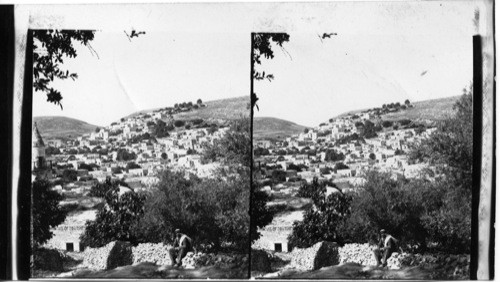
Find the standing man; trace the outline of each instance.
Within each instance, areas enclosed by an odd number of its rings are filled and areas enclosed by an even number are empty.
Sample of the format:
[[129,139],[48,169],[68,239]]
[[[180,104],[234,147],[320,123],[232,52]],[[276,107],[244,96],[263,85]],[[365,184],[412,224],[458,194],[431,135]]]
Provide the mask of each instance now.
[[392,254],[392,253],[397,251],[397,240],[392,236],[386,233],[385,229],[381,229],[380,232],[380,239],[378,244],[378,248],[374,250],[375,260],[376,258],[377,263],[377,267],[381,265],[383,267],[387,266],[387,261]]
[[175,229],[175,239],[172,247],[168,249],[169,255],[171,260],[172,266],[181,266],[182,264],[182,260],[186,255],[189,252],[194,250],[192,243],[192,239],[186,235],[182,233],[181,233],[179,229]]

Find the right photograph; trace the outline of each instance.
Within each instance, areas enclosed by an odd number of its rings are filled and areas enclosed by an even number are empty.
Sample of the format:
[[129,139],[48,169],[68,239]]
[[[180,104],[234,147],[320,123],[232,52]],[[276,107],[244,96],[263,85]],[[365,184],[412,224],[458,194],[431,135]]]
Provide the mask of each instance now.
[[[471,237],[473,205],[473,35],[478,32],[479,13],[471,2],[449,5],[434,3],[379,3],[350,6],[350,13],[333,12],[331,23],[314,25],[307,21],[299,22],[290,30],[251,33],[252,57],[253,175],[252,210],[251,276],[257,279],[413,279],[470,280],[471,254],[475,251]],[[354,19],[358,12],[365,16]],[[338,11],[345,11],[339,2]]]

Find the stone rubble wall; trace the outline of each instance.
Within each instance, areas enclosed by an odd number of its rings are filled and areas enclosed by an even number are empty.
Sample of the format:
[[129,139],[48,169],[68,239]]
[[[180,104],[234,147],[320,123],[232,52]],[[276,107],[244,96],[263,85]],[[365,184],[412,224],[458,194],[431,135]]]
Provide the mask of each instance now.
[[[413,254],[405,252],[394,252],[388,260],[387,265],[389,269],[400,269],[404,267],[412,267],[414,266],[429,267],[433,266],[443,270],[443,273],[449,273],[449,279],[459,279],[461,276],[467,278],[469,274],[470,256],[463,254],[456,255],[452,254]],[[339,259],[341,264],[348,263],[358,263],[365,266],[372,265],[376,265],[376,261],[373,252],[376,247],[367,243],[365,244],[347,244],[339,248]]]
[[[171,261],[168,252],[170,245],[166,245],[162,243],[143,243],[133,247],[127,242],[118,242],[114,241],[103,247],[99,248],[87,248],[83,253],[84,260],[82,266],[94,270],[108,270],[119,266],[137,264],[144,262],[150,262],[159,265],[171,265]],[[192,269],[203,266],[221,266],[229,264],[233,264],[240,265],[248,263],[248,255],[228,254],[208,254],[200,252],[196,253],[190,252],[183,259],[182,264],[185,269]]]
[[115,268],[121,266],[132,264],[133,259],[132,256],[132,248],[129,242],[114,241],[109,243],[105,246],[100,248],[87,248],[83,253],[83,267],[85,267],[94,270],[106,270]]
[[305,271],[314,270],[320,269],[322,267],[335,265],[339,264],[339,248],[337,244],[332,242],[319,242],[309,248],[296,248],[292,251],[291,256],[292,258],[288,268],[292,268]]
[[168,252],[168,248],[172,246],[161,243],[155,244],[156,243],[140,243],[136,247],[132,247],[133,260],[133,264],[136,264],[144,262],[149,262],[154,263],[157,265],[170,265],[171,261]]
[[[368,265],[376,265],[376,261],[373,252],[375,246],[374,246],[367,243],[363,244],[346,244],[342,247],[339,248],[339,260],[341,264],[348,263],[356,263],[367,266]],[[389,265],[390,260],[387,264]]]

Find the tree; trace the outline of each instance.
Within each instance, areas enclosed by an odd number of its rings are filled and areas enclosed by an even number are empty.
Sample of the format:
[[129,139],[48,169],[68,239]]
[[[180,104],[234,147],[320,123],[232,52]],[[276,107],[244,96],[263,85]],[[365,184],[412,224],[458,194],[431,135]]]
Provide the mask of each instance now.
[[421,124],[420,124],[415,128],[415,132],[417,135],[421,135],[426,129],[425,125]]
[[52,155],[56,155],[60,154],[60,150],[57,148],[50,146],[49,146],[45,149],[45,153],[49,156]]
[[98,127],[95,128],[95,133],[99,133],[100,130],[102,130]]
[[67,182],[73,182],[77,180],[77,174],[76,170],[72,169],[65,169],[63,172],[62,176],[64,181]]
[[350,168],[348,166],[341,162],[337,163],[336,163],[333,170],[334,170],[335,173],[337,173],[337,170],[342,169],[346,169]]
[[212,249],[219,250],[223,244],[229,244],[241,251],[248,247],[249,221],[248,215],[250,190],[248,177],[229,177],[226,182],[219,179],[200,179],[192,174],[187,180],[182,172],[173,172],[166,170],[159,175],[160,179],[158,186],[147,199],[145,206],[145,215],[135,226],[134,230],[137,237],[149,242],[170,241],[177,227],[191,236],[198,247],[202,249]]
[[120,194],[119,183],[117,182],[106,181],[101,189],[105,191],[104,198],[106,205],[102,206],[97,212],[95,221],[87,221],[85,225],[85,230],[80,239],[83,245],[94,248],[103,246],[112,241],[120,240],[123,241],[128,241],[134,244],[138,243],[138,239],[133,231],[133,227],[140,218],[144,212],[144,206],[145,196],[132,191]]
[[352,241],[362,243],[369,242],[372,238],[381,228],[385,229],[392,235],[400,240],[400,245],[405,249],[415,245],[421,248],[425,248],[427,243],[428,233],[426,228],[422,219],[426,211],[431,210],[435,210],[438,206],[438,194],[430,182],[423,180],[414,180],[410,182],[405,180],[394,180],[389,173],[380,173],[376,171],[369,171],[365,176],[366,182],[353,199],[351,208],[352,214],[341,225],[340,229],[342,233]]
[[375,128],[374,123],[368,120],[366,120],[364,124],[364,132],[362,137],[367,138],[373,138],[377,136],[377,134]]
[[399,124],[402,126],[404,126],[409,125],[412,121],[408,119],[401,119],[403,120],[399,120]]
[[432,133],[429,138],[424,140],[410,151],[409,156],[411,160],[419,162],[427,162],[436,169],[438,175],[442,175],[443,180],[438,187],[443,193],[443,206],[437,211],[429,213],[425,224],[432,230],[433,237],[446,246],[454,246],[463,250],[468,250],[470,243],[470,220],[472,192],[472,168],[473,152],[472,89],[470,89],[453,105],[454,115],[438,123],[437,130]]
[[376,155],[373,153],[371,153],[370,152],[369,157],[371,160],[375,160],[376,159]]
[[308,128],[305,128],[303,132],[306,134],[310,131],[309,130]]
[[61,101],[63,97],[59,91],[51,87],[51,83],[56,79],[64,80],[70,78],[74,80],[78,78],[77,73],[71,73],[60,68],[63,63],[65,58],[75,58],[77,54],[73,44],[78,42],[93,51],[90,43],[94,38],[94,31],[70,30],[33,30],[33,74],[34,78],[33,85],[35,91],[44,92],[47,96],[47,101],[58,105],[62,108]]
[[175,127],[183,127],[185,124],[185,122],[181,120],[175,120],[177,121],[173,121],[175,122],[173,123]]
[[407,106],[411,104],[409,100],[407,98],[404,102],[405,105]]
[[[289,35],[285,33],[253,33],[252,36],[252,78],[256,80],[262,80],[266,79],[270,81],[274,79],[274,74],[266,74],[265,71],[257,71],[255,66],[261,64],[261,59],[263,55],[265,59],[270,59],[274,58],[274,53],[271,46],[273,43],[280,47],[283,51],[283,44],[289,41]],[[256,93],[252,93],[251,96],[250,111],[251,109],[251,118],[253,118],[253,110],[255,106],[258,109],[257,103],[258,99]]]
[[346,159],[343,153],[342,152],[338,153],[333,149],[328,149],[325,153],[325,161],[330,162],[338,161]]
[[382,126],[385,128],[391,127],[393,124],[393,122],[391,121],[385,120],[382,122]]
[[134,162],[129,162],[128,164],[127,162],[126,168],[127,170],[131,169],[135,169],[140,168],[142,167]]
[[202,104],[202,100],[200,99],[198,99],[197,102],[197,104]]
[[212,134],[218,130],[218,129],[217,125],[213,124],[207,129],[208,134],[212,135]]
[[35,248],[43,244],[53,237],[53,233],[49,230],[64,222],[67,212],[58,203],[64,199],[62,195],[55,191],[51,190],[52,184],[48,181],[44,179],[37,179],[32,184],[32,202],[33,200],[32,215],[33,241]]
[[241,118],[231,122],[229,129],[222,138],[213,144],[206,145],[203,155],[204,161],[222,161],[231,165],[242,165],[247,168],[250,168],[251,164],[252,144],[250,137],[250,122],[248,118]]
[[130,153],[125,149],[120,148],[117,152],[117,160],[122,161],[127,161],[136,159],[136,156],[134,152],[130,152]]
[[167,155],[164,151],[161,155],[161,158],[165,160],[167,159]]
[[342,223],[349,215],[351,211],[350,207],[352,200],[351,196],[341,192],[337,193],[333,193],[326,197],[326,182],[321,183],[315,178],[311,184],[303,184],[299,191],[299,196],[312,198],[314,205],[306,210],[303,221],[298,222],[294,222],[292,234],[288,238],[289,242],[292,247],[297,247],[304,248],[309,247],[320,241],[326,241],[337,242],[343,246],[345,239],[340,229]]

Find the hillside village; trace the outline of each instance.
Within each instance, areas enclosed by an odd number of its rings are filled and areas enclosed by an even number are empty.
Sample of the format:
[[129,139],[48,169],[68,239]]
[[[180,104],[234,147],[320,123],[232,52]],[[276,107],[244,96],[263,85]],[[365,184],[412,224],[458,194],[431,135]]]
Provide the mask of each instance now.
[[284,206],[286,211],[275,217],[272,223],[261,230],[263,235],[252,247],[280,252],[289,250],[287,236],[291,233],[293,221],[302,220],[302,213],[308,203],[295,196],[303,182],[311,183],[315,179],[334,184],[327,186],[327,195],[340,191],[345,192],[355,190],[365,183],[364,174],[368,169],[391,173],[393,178],[414,178],[421,175],[422,170],[429,167],[421,163],[412,163],[407,155],[412,145],[429,136],[436,129],[431,123],[404,119],[397,121],[384,121],[384,114],[405,110],[412,107],[408,100],[404,108],[384,105],[382,107],[349,113],[332,119],[313,128],[307,129],[283,140],[269,140],[263,139],[254,141],[255,162],[258,172],[258,180],[263,190],[268,192],[274,200],[269,204],[277,206]]
[[159,180],[155,173],[166,169],[184,172],[188,178],[191,173],[201,178],[211,177],[219,165],[215,162],[204,162],[202,156],[206,144],[212,144],[222,137],[228,129],[228,120],[206,119],[174,120],[174,116],[179,113],[193,112],[200,108],[207,108],[199,99],[195,105],[191,102],[128,116],[92,132],[67,141],[56,139],[43,140],[36,123],[33,128],[32,145],[32,177],[42,176],[51,180],[55,184],[54,189],[66,196],[61,205],[79,204],[87,207],[83,211],[71,213],[66,219],[65,223],[58,226],[53,230],[55,235],[46,246],[69,251],[82,251],[79,241],[86,220],[93,220],[98,203],[94,203],[92,197],[86,197],[92,186],[108,179],[124,181],[128,187],[120,186],[121,191],[142,191],[150,189]]

